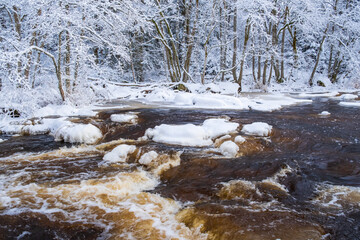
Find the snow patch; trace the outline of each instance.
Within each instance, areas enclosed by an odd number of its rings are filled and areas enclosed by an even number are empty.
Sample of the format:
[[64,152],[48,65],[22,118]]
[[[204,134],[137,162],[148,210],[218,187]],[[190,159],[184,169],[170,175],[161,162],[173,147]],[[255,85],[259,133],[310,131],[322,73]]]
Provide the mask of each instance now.
[[0,143],[7,141],[5,140],[0,138]]
[[75,143],[95,144],[102,136],[100,129],[91,124],[76,124],[70,123],[64,125],[57,130],[55,134],[55,139],[56,141],[60,141],[62,140],[66,142]]
[[234,132],[235,132],[239,125],[238,123],[232,123],[225,119],[209,119],[205,120],[202,126],[210,138],[216,138],[220,136]]
[[226,142],[222,143],[220,147],[219,146],[220,151],[224,156],[229,157],[235,157],[237,154],[239,150],[239,148],[237,144],[236,144],[232,141],[224,141]]
[[331,113],[327,111],[324,111],[319,114],[321,116],[327,116],[331,115]]
[[239,125],[236,123],[232,123],[225,119],[208,119],[200,126],[192,124],[176,125],[172,125],[164,124],[154,127],[156,128],[146,130],[145,135],[146,138],[151,139],[156,142],[166,143],[170,144],[186,146],[208,146],[213,144],[212,138],[215,138],[230,133],[235,132]]
[[360,107],[360,101],[356,102],[340,102],[339,104],[340,106],[351,107]]
[[155,151],[151,151],[149,152],[148,152],[142,155],[140,159],[139,158],[139,163],[144,165],[148,165],[159,156],[158,155]]
[[240,136],[236,136],[234,140],[235,142],[236,143],[241,144],[245,142],[247,140],[245,138],[239,135]]
[[[250,109],[261,111],[271,111],[278,110],[284,107],[300,103],[311,103],[313,100],[296,99],[284,94],[261,94],[254,98],[249,96],[237,96],[237,87],[232,86],[232,91],[223,88],[219,86],[211,86],[211,88],[207,85],[202,87],[196,87],[192,86],[191,93],[174,91],[170,89],[162,88],[155,88],[148,94],[141,93],[132,95],[130,99],[140,100],[146,104],[156,103],[157,104],[175,107],[209,109],[225,109],[246,110]],[[212,90],[215,89],[217,93],[209,93],[209,91],[204,89],[204,88]],[[229,96],[224,94],[231,94],[234,96]]]
[[252,100],[249,104],[249,106],[252,110],[268,112],[272,112],[273,111],[282,109],[284,107],[293,105],[297,104],[306,103],[304,104],[312,103],[312,100],[297,99],[287,96],[283,94],[265,94],[252,99],[250,100]]
[[336,97],[332,98],[334,99],[337,100],[353,100],[358,98],[358,96],[353,94],[343,94],[343,95]]
[[135,124],[138,118],[136,114],[128,113],[126,114],[115,114],[111,115],[110,119],[114,122],[125,123],[130,123]]
[[41,108],[34,112],[34,117],[58,116],[94,116],[97,114],[89,108],[78,108],[68,105],[54,105],[50,104],[45,107]]
[[307,97],[311,98],[318,97],[334,97],[340,94],[338,93],[340,92],[335,91],[334,92],[330,92],[316,93],[301,93],[300,92],[299,97]]
[[113,149],[112,151],[104,155],[103,160],[110,163],[125,162],[126,162],[127,159],[129,154],[133,153],[136,149],[136,146],[132,145],[130,145],[122,144]]
[[242,132],[249,135],[260,136],[268,136],[270,135],[272,130],[272,126],[266,123],[260,122],[253,122],[255,123],[243,125]]

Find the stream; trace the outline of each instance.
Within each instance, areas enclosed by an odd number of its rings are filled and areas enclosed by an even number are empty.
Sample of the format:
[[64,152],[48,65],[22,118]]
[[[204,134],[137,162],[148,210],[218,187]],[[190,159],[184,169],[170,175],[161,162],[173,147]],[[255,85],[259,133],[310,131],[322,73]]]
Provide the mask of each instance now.
[[[321,98],[313,98],[313,103],[296,105],[272,112],[229,110],[214,110],[167,108],[146,108],[116,109],[117,102],[111,103],[115,108],[99,111],[96,117],[74,117],[73,121],[79,123],[92,123],[102,131],[104,137],[94,145],[73,144],[55,141],[51,135],[24,135],[20,136],[0,135],[5,141],[0,144],[0,239],[235,239],[256,240],[279,239],[283,240],[324,239],[360,239],[360,108],[338,106],[338,101]],[[240,125],[238,133],[230,135],[231,140],[239,134],[247,139],[239,147],[239,155],[233,158],[225,157],[213,147],[191,147],[172,145],[141,139],[147,129],[163,124],[202,124],[206,119],[224,117]],[[105,154],[120,144],[136,145],[136,151],[130,155],[125,163],[108,163],[103,160]],[[255,122],[266,122],[274,128],[270,137],[248,136],[240,132],[241,126]],[[110,121],[111,114],[135,112],[139,118],[136,124],[123,124]],[[145,166],[138,163],[140,153],[154,151],[160,155],[153,164]],[[321,111],[330,111],[330,116],[319,116]]]

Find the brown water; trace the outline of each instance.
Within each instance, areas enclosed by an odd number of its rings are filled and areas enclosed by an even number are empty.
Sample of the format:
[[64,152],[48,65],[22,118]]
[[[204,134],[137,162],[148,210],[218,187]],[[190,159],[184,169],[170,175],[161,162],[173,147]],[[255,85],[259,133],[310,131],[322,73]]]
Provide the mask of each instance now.
[[[91,119],[77,119],[78,122],[94,122],[104,133],[103,141],[94,146],[73,145],[53,141],[53,137],[46,135],[13,137],[0,144],[0,239],[283,239],[360,239],[360,109],[340,107],[337,102],[318,98],[313,104],[295,106],[270,113],[251,111],[232,111],[163,109],[137,109],[139,120],[137,124],[119,124],[110,121],[110,114],[126,112],[130,110],[109,110],[99,113],[98,117]],[[240,146],[240,156],[236,158],[225,158],[211,147],[198,148],[174,146],[146,141],[136,140],[144,135],[145,130],[161,124],[182,124],[186,123],[201,124],[204,120],[227,115],[231,121],[241,125],[259,121],[268,123],[275,128],[270,138],[246,137],[247,141]],[[105,153],[121,143],[136,145],[137,149],[128,159],[126,163],[106,164],[102,159]],[[152,150],[160,154],[156,161],[148,166],[142,166],[137,162],[141,154]],[[330,117],[321,117],[317,114],[325,110],[331,112]]]

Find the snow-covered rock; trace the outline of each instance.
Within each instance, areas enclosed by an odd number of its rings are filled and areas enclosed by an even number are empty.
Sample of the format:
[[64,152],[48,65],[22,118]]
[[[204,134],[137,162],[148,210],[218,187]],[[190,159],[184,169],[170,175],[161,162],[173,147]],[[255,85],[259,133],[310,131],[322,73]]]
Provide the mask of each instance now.
[[220,147],[219,146],[220,151],[224,156],[229,157],[235,157],[237,154],[239,150],[239,148],[237,144],[236,144],[232,141],[224,141],[226,142],[222,143]]
[[207,136],[205,129],[201,126],[197,126],[193,124],[177,125],[173,125],[164,124],[154,127],[156,128],[146,130],[145,136],[152,140],[156,142],[166,143],[170,144],[186,146],[207,146],[212,144],[212,140]]
[[133,114],[130,113],[126,114],[112,114],[110,118],[111,120],[111,121],[115,122],[124,123],[136,123],[137,119],[138,118],[136,114]]
[[334,91],[333,92],[329,92],[315,93],[301,93],[300,92],[299,97],[334,97],[340,94],[338,93],[340,92]]
[[234,140],[235,142],[236,143],[241,144],[245,142],[247,140],[245,138],[239,135],[240,136],[236,136]]
[[239,125],[238,123],[234,123],[227,121],[229,120],[218,118],[220,119],[209,119],[205,120],[202,126],[210,138],[214,138],[230,133],[235,132]]
[[124,162],[127,160],[129,154],[133,153],[136,149],[136,146],[132,145],[130,145],[122,144],[113,149],[112,151],[104,155],[103,160],[111,163]]
[[356,101],[358,102],[340,102],[339,104],[340,106],[351,107],[360,107],[360,101]]
[[324,111],[319,114],[321,116],[327,116],[331,115],[331,113],[327,111]]
[[253,99],[252,98],[250,104],[249,102],[249,107],[253,110],[267,112],[271,112],[273,111],[282,109],[284,107],[293,105],[298,104],[305,104],[312,103],[312,100],[297,99],[278,93],[272,93],[270,94],[264,94],[257,97]]
[[5,140],[0,138],[0,143],[1,143],[5,141],[7,140]]
[[208,146],[213,144],[212,138],[214,138],[234,132],[235,132],[239,125],[236,123],[232,123],[225,119],[209,119],[204,121],[202,125],[187,124],[181,125],[173,125],[163,124],[156,127],[152,129],[148,129],[145,133],[145,137],[152,140],[156,142],[166,143],[170,144],[186,146]]
[[99,128],[91,124],[75,124],[71,123],[69,124],[65,124],[58,129],[55,133],[55,140],[60,141],[62,140],[66,142],[75,143],[95,144],[100,138],[102,138],[102,133]]
[[154,160],[158,157],[158,153],[155,152],[155,151],[152,151],[148,152],[142,155],[139,160],[139,163],[144,165],[148,165]]
[[268,136],[270,135],[272,130],[272,126],[266,123],[260,122],[255,122],[251,124],[244,125],[242,129],[242,132],[249,135],[260,136]]
[[343,95],[336,97],[332,98],[334,99],[339,100],[353,100],[358,98],[358,95],[352,94],[343,94]]

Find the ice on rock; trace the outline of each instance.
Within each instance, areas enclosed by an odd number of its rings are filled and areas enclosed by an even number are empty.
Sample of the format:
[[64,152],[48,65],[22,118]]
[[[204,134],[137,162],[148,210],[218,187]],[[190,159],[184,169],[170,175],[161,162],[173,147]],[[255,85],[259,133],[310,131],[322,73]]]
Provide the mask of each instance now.
[[327,116],[331,115],[331,113],[327,111],[324,111],[319,114],[321,116]]
[[272,126],[266,123],[260,122],[253,122],[255,123],[243,125],[242,132],[249,135],[260,136],[268,136],[270,135],[272,130]]
[[334,98],[334,99],[341,100],[353,100],[358,98],[358,95],[352,94],[343,94],[341,96],[335,97]]
[[258,97],[254,99],[249,103],[249,107],[253,110],[259,111],[270,112],[281,109],[284,107],[297,104],[307,104],[312,102],[312,100],[297,99],[287,96],[283,94],[276,94],[272,93],[274,94],[266,94]]
[[232,123],[225,119],[208,119],[201,125],[188,124],[182,125],[173,125],[163,124],[156,127],[152,129],[148,129],[145,133],[145,137],[152,140],[156,142],[166,143],[170,144],[186,146],[199,146],[197,147],[213,145],[212,139],[220,136],[235,132],[239,125],[236,123]]
[[203,127],[207,133],[210,138],[214,138],[230,133],[235,132],[239,125],[238,123],[232,123],[225,119],[208,119],[204,121],[203,126]]
[[360,101],[356,101],[358,102],[340,102],[339,104],[340,106],[351,107],[360,107]]
[[148,152],[142,155],[140,159],[139,158],[139,163],[144,165],[148,165],[159,156],[158,155],[155,151],[151,151],[149,152]]
[[64,142],[77,143],[93,144],[97,142],[101,137],[102,139],[102,133],[99,128],[91,124],[75,124],[69,123],[71,124],[65,124],[61,127],[55,132],[55,140],[59,141],[63,140]]
[[124,123],[136,123],[137,117],[137,116],[138,115],[134,114],[128,113],[130,114],[112,114],[110,118],[111,120],[111,121],[115,122]]
[[244,137],[240,136],[236,136],[234,140],[236,144],[237,143],[241,144],[245,142],[246,140]]
[[146,136],[156,142],[166,143],[170,144],[186,146],[207,146],[212,144],[212,140],[207,136],[205,129],[201,126],[197,126],[193,124],[178,125],[174,125],[162,124],[152,129],[148,129],[145,133],[145,137]]
[[103,160],[111,163],[124,162],[127,160],[129,154],[133,153],[136,149],[136,146],[132,145],[130,145],[122,144],[113,149],[112,151],[104,155]]
[[239,148],[237,144],[236,144],[232,141],[225,141],[225,142],[221,144],[220,148],[219,148],[221,153],[225,156],[230,157],[235,157],[237,154],[239,150]]

